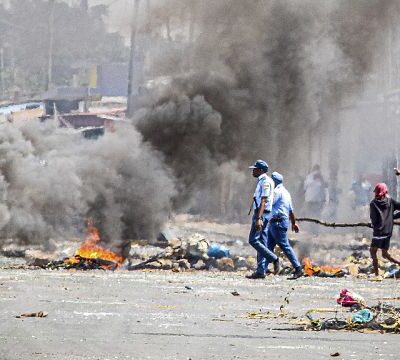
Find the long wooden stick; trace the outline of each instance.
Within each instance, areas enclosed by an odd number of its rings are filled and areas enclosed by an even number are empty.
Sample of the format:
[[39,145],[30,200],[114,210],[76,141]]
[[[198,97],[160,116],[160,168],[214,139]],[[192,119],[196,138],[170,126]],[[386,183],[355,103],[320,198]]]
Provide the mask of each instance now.
[[[310,218],[302,217],[304,218],[297,218],[296,220],[300,222],[312,222],[323,226],[336,228],[337,227],[342,227],[340,228],[347,227],[368,227],[372,228],[371,223],[367,222],[351,223],[339,223],[323,221],[318,219]],[[395,226],[396,225],[400,225],[400,221],[394,221]]]
[[305,218],[296,218],[297,221],[302,222],[310,222],[318,224],[323,226],[336,228],[337,227],[371,227],[371,224],[367,222],[351,223],[339,223],[323,221],[318,219],[313,218],[309,218],[303,217]]
[[164,257],[165,253],[165,251],[163,251],[153,256],[146,260],[134,265],[129,265],[128,270],[136,270],[144,268],[148,263],[159,260],[159,259]]

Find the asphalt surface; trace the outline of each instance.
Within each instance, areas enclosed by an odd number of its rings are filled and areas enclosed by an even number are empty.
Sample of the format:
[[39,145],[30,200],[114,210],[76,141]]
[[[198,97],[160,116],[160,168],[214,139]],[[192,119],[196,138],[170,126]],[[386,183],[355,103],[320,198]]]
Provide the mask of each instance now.
[[[390,334],[331,331],[310,332],[302,330],[302,318],[308,309],[342,310],[335,307],[335,297],[342,288],[349,288],[362,294],[370,305],[375,304],[382,298],[400,297],[400,290],[395,279],[377,283],[366,280],[306,278],[293,282],[281,277],[271,277],[264,280],[247,280],[240,274],[234,273],[188,272],[184,273],[162,272],[114,272],[94,271],[82,272],[31,270],[3,270],[0,274],[0,357],[7,360],[26,359],[259,359],[398,359],[400,350],[400,335]],[[19,314],[39,311],[49,312],[47,318],[15,318]],[[248,312],[257,312],[266,315],[258,319],[249,317]],[[279,309],[283,304],[285,317],[278,317]],[[397,301],[393,300],[387,302],[400,306]],[[339,353],[338,357],[331,357],[335,353]],[[334,316],[333,312],[324,316]]]

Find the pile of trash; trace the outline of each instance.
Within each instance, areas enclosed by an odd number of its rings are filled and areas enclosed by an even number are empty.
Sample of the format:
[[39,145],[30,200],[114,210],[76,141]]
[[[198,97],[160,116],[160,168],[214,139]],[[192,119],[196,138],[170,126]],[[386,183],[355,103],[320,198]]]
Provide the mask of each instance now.
[[[392,305],[380,302],[376,305],[371,306],[367,306],[364,298],[360,295],[346,289],[342,289],[339,294],[336,301],[342,308],[338,308],[333,318],[314,318],[313,315],[318,311],[311,310],[306,313],[306,318],[310,321],[305,330],[319,331],[324,330],[341,330],[367,332],[372,331],[400,333],[400,309]],[[349,308],[349,311],[344,311],[343,308]]]
[[231,256],[229,249],[219,244],[212,244],[202,235],[196,233],[185,239],[172,239],[168,240],[168,246],[162,251],[154,255],[143,261],[136,263],[132,261],[136,259],[130,259],[129,270],[150,269],[154,269],[171,270],[176,272],[193,269],[198,270],[242,271],[254,269],[256,262],[255,258],[251,256],[247,257]]

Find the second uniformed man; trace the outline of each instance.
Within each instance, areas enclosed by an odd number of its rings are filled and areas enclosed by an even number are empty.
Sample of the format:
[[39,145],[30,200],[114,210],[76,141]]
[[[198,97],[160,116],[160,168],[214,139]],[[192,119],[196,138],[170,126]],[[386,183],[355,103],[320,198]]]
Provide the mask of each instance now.
[[268,236],[267,247],[272,252],[277,244],[285,254],[291,263],[295,271],[290,279],[297,279],[303,276],[303,269],[288,239],[289,220],[291,224],[292,231],[299,232],[299,227],[296,220],[293,210],[291,195],[283,185],[283,176],[277,172],[273,172],[271,176],[275,184],[274,197],[270,222],[268,229]]

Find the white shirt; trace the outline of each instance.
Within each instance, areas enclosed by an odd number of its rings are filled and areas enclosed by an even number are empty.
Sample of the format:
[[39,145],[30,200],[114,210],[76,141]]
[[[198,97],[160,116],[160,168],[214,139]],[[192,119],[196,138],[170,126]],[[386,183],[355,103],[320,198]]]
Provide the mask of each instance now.
[[274,183],[272,179],[265,173],[264,173],[259,176],[256,188],[254,194],[253,209],[255,210],[259,208],[261,203],[261,198],[267,198],[264,211],[268,212],[272,211],[273,197]]

